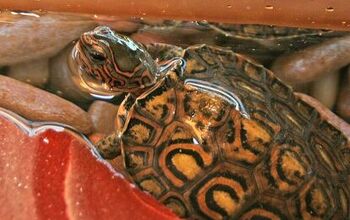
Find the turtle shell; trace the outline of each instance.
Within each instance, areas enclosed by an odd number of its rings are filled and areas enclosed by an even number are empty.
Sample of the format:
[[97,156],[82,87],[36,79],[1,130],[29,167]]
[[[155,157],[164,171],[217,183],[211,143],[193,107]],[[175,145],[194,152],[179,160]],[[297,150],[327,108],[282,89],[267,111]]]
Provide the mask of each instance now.
[[[178,68],[171,70],[150,89],[137,98],[129,94],[121,105],[116,119],[122,140],[122,153],[125,168],[133,181],[142,189],[150,193],[183,218],[206,219],[350,219],[350,193],[350,151],[349,144],[343,134],[322,118],[316,110],[294,96],[292,90],[275,77],[266,69],[231,51],[204,45],[187,47],[181,54],[187,65],[181,75]],[[222,88],[233,92],[242,103],[249,116],[245,117],[237,107],[218,93],[211,93],[185,82],[189,79],[203,80],[217,86],[222,82]]]
[[221,24],[215,24],[210,26],[222,34],[218,35],[216,39],[216,45],[224,47],[231,47],[235,52],[245,54],[250,56],[264,64],[268,64],[282,54],[294,52],[336,37],[341,37],[350,33],[343,31],[337,31],[321,29],[313,29],[267,25],[245,24],[247,25]]

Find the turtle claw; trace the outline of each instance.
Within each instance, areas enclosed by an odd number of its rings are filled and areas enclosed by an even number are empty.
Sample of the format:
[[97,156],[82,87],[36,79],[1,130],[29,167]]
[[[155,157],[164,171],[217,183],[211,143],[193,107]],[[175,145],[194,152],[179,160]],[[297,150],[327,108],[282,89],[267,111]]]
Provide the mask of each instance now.
[[119,139],[116,134],[113,134],[106,137],[100,141],[96,144],[96,148],[99,154],[105,159],[113,159],[120,155],[121,155],[121,147]]

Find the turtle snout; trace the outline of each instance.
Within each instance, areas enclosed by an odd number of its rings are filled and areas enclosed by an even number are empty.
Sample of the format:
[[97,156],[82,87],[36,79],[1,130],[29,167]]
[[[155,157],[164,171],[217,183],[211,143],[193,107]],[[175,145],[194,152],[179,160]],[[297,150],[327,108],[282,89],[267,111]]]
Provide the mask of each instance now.
[[99,26],[95,28],[92,32],[92,34],[100,36],[105,36],[110,35],[114,33],[109,27],[105,26]]
[[93,32],[85,32],[87,33],[83,33],[80,38],[80,42],[85,46],[88,45],[92,45],[93,43]]

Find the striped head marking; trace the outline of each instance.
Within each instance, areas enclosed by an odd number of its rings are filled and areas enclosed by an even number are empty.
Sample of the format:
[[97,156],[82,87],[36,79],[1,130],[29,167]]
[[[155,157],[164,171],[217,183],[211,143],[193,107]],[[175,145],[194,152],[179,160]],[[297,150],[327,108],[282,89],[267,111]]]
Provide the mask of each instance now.
[[90,32],[84,33],[74,47],[72,54],[72,60],[82,79],[89,87],[95,90],[106,93],[111,92],[133,92],[152,85],[156,82],[157,67],[156,63],[142,45],[125,36],[118,34],[106,26],[100,26]]

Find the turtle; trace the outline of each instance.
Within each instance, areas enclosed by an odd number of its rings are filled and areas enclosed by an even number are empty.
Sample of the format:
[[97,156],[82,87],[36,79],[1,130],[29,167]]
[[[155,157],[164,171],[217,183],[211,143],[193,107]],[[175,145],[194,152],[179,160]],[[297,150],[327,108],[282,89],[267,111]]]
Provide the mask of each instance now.
[[100,155],[112,163],[118,157],[122,158],[123,168],[130,180],[141,189],[149,193],[176,213],[180,218],[204,219],[350,219],[350,148],[348,139],[343,133],[321,117],[315,109],[295,96],[290,88],[282,82],[269,70],[246,57],[227,49],[203,44],[181,48],[154,44],[145,46],[103,25],[91,31],[83,34],[74,47],[72,54],[72,61],[81,78],[94,90],[101,90],[105,93],[128,92],[119,108],[115,121],[115,132],[95,145]]

